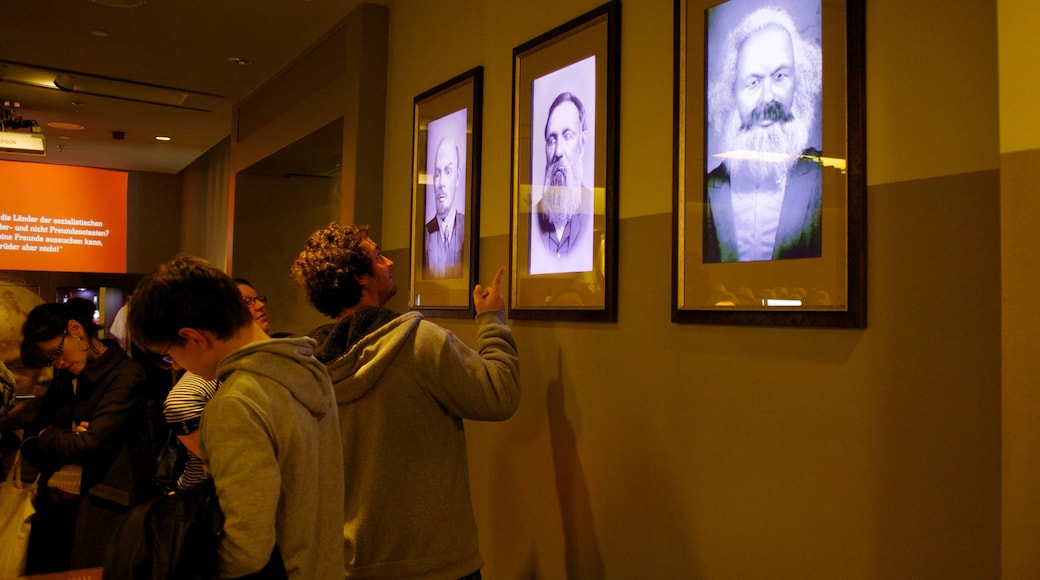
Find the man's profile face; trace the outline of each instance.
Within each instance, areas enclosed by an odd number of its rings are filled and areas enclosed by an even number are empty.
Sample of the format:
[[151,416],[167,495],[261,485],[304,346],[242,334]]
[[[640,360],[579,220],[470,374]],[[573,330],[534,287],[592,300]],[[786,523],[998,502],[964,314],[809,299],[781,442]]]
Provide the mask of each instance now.
[[[745,129],[768,127],[778,121],[788,121],[795,93],[795,68],[793,43],[789,33],[782,26],[770,25],[747,38],[738,49],[736,88],[736,99],[741,120]],[[777,102],[782,108],[775,106]]]
[[378,245],[370,238],[366,237],[362,242],[362,246],[372,261],[370,273],[359,276],[364,287],[363,292],[369,292],[377,301],[379,306],[385,305],[396,293],[397,289],[392,274],[392,267],[394,262],[382,254]]
[[577,187],[582,185],[582,160],[586,135],[581,128],[579,112],[575,104],[569,101],[563,101],[551,112],[546,124],[545,135],[546,165],[546,185],[553,185]]
[[442,219],[447,216],[453,206],[459,177],[458,173],[459,165],[457,146],[451,138],[445,138],[439,143],[435,157],[434,173],[433,177],[437,216]]

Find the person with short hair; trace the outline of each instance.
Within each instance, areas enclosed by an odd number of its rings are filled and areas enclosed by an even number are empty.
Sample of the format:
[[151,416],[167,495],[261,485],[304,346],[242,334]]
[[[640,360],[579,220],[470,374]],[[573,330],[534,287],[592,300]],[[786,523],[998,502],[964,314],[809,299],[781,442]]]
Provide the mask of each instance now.
[[[183,489],[199,484],[207,477],[199,449],[199,428],[204,407],[219,388],[219,380],[207,380],[196,374],[186,370],[171,389],[164,402],[163,410],[165,420],[188,453],[181,472],[177,477],[175,484],[177,489]],[[252,317],[264,332],[270,334],[270,326],[266,311],[267,297],[259,294],[249,281],[241,278],[233,278]]]
[[304,289],[313,306],[336,321],[318,328],[310,334],[320,343],[316,355],[326,364],[333,379],[340,415],[345,475],[345,516],[342,527],[346,577],[480,579],[481,558],[470,494],[464,420],[496,421],[508,419],[518,407],[520,394],[518,359],[515,340],[507,323],[500,283],[503,269],[499,269],[489,288],[476,285],[473,294],[478,332],[476,351],[468,347],[452,333],[427,320],[417,310],[399,315],[384,307],[396,291],[391,269],[394,263],[369,236],[367,226],[344,226],[334,223],[313,233],[291,268],[293,279]]
[[313,356],[315,344],[310,338],[270,339],[253,319],[234,280],[208,262],[195,256],[179,256],[142,279],[135,292],[128,319],[132,337],[142,347],[170,358],[173,367],[186,369],[208,380],[220,379],[221,386],[204,408],[200,430],[200,451],[207,471],[212,477],[224,516],[224,536],[218,552],[218,577],[237,577],[260,572],[283,572],[293,579],[337,578],[342,575],[343,466],[336,405],[327,369]]

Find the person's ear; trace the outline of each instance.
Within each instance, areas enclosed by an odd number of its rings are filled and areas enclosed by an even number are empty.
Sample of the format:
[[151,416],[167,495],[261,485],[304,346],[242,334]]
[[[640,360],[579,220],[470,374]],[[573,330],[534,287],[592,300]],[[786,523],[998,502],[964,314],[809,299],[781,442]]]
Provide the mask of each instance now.
[[186,343],[188,342],[196,344],[202,347],[208,347],[211,341],[209,336],[203,332],[193,328],[186,327],[180,329],[178,332],[178,336],[183,339]]
[[77,339],[81,339],[86,338],[86,333],[84,328],[81,323],[75,320],[69,319],[67,326],[67,332]]

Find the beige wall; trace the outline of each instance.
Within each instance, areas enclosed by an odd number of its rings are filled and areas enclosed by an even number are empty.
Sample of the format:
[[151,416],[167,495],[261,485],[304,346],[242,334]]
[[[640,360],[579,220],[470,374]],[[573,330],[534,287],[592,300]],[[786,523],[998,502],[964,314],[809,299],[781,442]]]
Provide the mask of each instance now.
[[[676,325],[670,322],[672,167],[672,0],[629,0],[622,5],[619,307],[617,324],[513,322],[521,352],[524,399],[515,417],[505,423],[467,423],[474,498],[488,578],[994,578],[1001,567],[1001,209],[997,202],[1010,187],[1000,169],[995,2],[868,2],[868,328],[845,330]],[[403,294],[407,287],[413,97],[478,64],[485,67],[480,269],[484,276],[508,260],[512,48],[598,5],[599,1],[393,0],[390,11],[382,192],[358,192],[356,203],[381,193],[383,249],[398,262],[394,272]],[[318,127],[329,121],[301,102],[284,116]],[[472,343],[475,333],[470,321],[439,321]],[[1015,554],[1029,561],[1028,542]],[[1024,368],[1018,393],[1027,395]],[[696,11],[713,2],[693,2]]]
[[1002,480],[1002,554],[1003,576],[1009,579],[1040,578],[1040,413],[1040,398],[1036,384],[1040,369],[1037,364],[1036,329],[1040,323],[1040,304],[1037,300],[1037,289],[1040,284],[1040,239],[1037,226],[1040,204],[1036,189],[1040,176],[1040,121],[1033,111],[1039,86],[1034,58],[1040,44],[1037,38],[1040,16],[1035,3],[1028,0],[998,0],[999,51],[1001,184],[1002,314],[1003,459]]
[[304,246],[306,240],[314,230],[328,224],[340,210],[339,174],[325,178],[300,176],[276,177],[242,174],[237,177],[234,276],[249,280],[259,293],[268,296],[267,313],[274,332],[284,331],[302,335],[328,320],[307,303],[302,294],[289,279],[289,266]]
[[[1000,353],[999,194],[996,69],[996,12],[994,3],[868,2],[868,240],[869,326],[865,331],[681,326],[670,323],[672,1],[623,2],[621,130],[619,315],[615,325],[514,322],[521,351],[524,399],[517,416],[503,424],[468,424],[475,501],[488,577],[598,578],[992,578],[1000,567]],[[384,248],[406,248],[413,96],[475,65],[485,66],[481,273],[507,262],[512,48],[600,4],[596,0],[527,2],[432,0],[392,3],[386,140]],[[468,339],[474,336],[469,322],[442,321]]]

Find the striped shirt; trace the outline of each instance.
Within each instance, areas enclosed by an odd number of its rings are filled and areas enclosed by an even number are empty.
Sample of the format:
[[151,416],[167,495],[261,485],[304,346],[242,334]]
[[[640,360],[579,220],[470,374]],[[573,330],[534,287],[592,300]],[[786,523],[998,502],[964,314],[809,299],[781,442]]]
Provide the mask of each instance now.
[[[185,372],[168,394],[164,404],[164,416],[167,423],[177,435],[187,435],[198,430],[203,410],[210,399],[220,386],[217,380],[210,381],[190,372]],[[178,488],[183,489],[201,483],[207,476],[201,459],[189,450],[183,472],[178,479]]]

